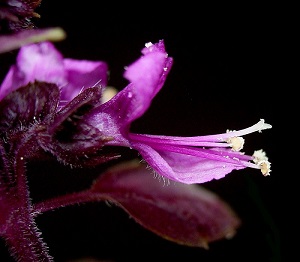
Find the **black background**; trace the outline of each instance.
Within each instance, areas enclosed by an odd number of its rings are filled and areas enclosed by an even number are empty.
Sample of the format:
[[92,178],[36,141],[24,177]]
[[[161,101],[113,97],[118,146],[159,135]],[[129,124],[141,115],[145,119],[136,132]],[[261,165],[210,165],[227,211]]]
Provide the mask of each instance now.
[[[217,6],[207,7],[185,3],[163,7],[162,3],[141,3],[131,6],[127,3],[88,1],[77,2],[52,0],[43,0],[42,5],[36,11],[42,16],[35,24],[41,28],[52,26],[61,26],[67,33],[66,40],[54,44],[65,56],[78,59],[103,60],[108,63],[110,71],[109,84],[121,90],[127,83],[123,77],[124,67],[140,57],[140,51],[147,42],[154,42],[164,39],[168,54],[174,58],[174,65],[161,92],[155,98],[150,108],[145,115],[133,124],[132,130],[136,132],[157,134],[190,136],[222,133],[229,129],[241,129],[254,124],[262,118],[273,125],[273,129],[246,136],[245,151],[250,154],[257,149],[265,149],[272,164],[271,176],[263,177],[259,171],[250,169],[233,172],[221,180],[209,182],[204,185],[221,195],[232,206],[242,219],[243,224],[233,239],[220,241],[211,244],[209,250],[180,246],[162,239],[140,227],[121,210],[101,203],[70,207],[41,215],[36,221],[55,261],[70,261],[77,258],[88,257],[112,261],[156,261],[160,260],[175,261],[281,261],[282,253],[279,217],[282,213],[282,199],[280,195],[280,176],[275,154],[275,133],[278,128],[278,123],[274,112],[277,105],[271,97],[278,95],[275,87],[280,79],[278,33],[281,29],[280,19],[267,8],[260,6]],[[33,199],[43,198],[56,192],[72,191],[89,185],[96,172],[82,172],[53,164],[45,169],[44,162],[29,168]],[[0,253],[5,261],[10,261],[5,245],[1,242]]]

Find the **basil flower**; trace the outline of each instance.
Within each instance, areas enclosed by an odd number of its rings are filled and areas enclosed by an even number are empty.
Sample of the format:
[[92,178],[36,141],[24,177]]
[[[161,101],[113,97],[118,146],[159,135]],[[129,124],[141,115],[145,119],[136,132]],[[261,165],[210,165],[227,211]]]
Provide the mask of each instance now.
[[258,169],[266,176],[270,174],[270,163],[264,151],[260,150],[256,151],[252,156],[239,152],[243,148],[244,140],[241,136],[258,131],[259,132],[265,129],[271,128],[271,125],[265,123],[263,118],[256,124],[248,128],[237,131],[229,131],[223,134],[189,137],[176,137],[170,136],[130,133],[130,127],[131,123],[144,114],[151,104],[152,100],[162,87],[171,68],[173,60],[165,51],[164,41],[160,41],[156,44],[148,43],[142,51],[142,57],[129,66],[128,66],[123,76],[131,83],[109,101],[92,110],[85,116],[85,120],[91,125],[98,128],[104,136],[112,137],[113,139],[105,144],[113,146],[124,146],[137,150],[143,158],[156,173],[169,179],[188,184],[195,183],[203,183],[214,179],[218,179],[222,178],[233,170],[243,169],[248,167]]

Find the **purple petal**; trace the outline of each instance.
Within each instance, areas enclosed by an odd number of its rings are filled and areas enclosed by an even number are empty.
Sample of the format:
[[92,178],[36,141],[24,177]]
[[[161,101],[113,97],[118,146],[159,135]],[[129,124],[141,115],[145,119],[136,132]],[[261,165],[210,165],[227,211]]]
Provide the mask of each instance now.
[[113,136],[116,144],[128,145],[127,137],[131,122],[140,117],[149,107],[154,97],[162,87],[171,68],[173,62],[172,58],[168,58],[164,48],[164,44],[162,40],[158,44],[147,47],[142,50],[144,56],[129,66],[124,75],[131,83],[106,103],[100,106],[92,112],[87,118],[91,125],[98,127],[102,132],[108,136]]
[[82,91],[87,88],[95,86],[99,84],[103,86],[107,86],[107,77],[108,67],[106,63],[101,61],[95,62],[86,60],[64,59],[64,67],[66,72],[68,83],[67,85],[62,87],[61,92],[61,101],[70,101]]
[[140,117],[148,109],[150,105],[152,100],[162,87],[171,68],[173,63],[173,59],[169,57],[165,51],[164,42],[161,40],[160,42],[154,45],[148,43],[147,47],[142,50],[143,56],[138,60],[129,66],[123,75],[133,84],[128,86],[124,91],[127,95],[127,99],[133,101],[130,103],[128,103],[127,112],[127,118],[125,123],[129,124],[134,120]]
[[236,170],[246,168],[245,166],[240,165],[236,165],[232,163],[224,162],[218,160],[214,160],[193,156],[170,152],[163,152],[157,151],[145,144],[138,143],[130,144],[134,149],[138,150],[143,158],[158,174],[175,181],[178,181],[186,184],[199,183],[203,183],[214,179],[218,179],[222,178],[227,174],[236,169]]
[[48,42],[45,42],[37,44],[32,44],[21,48],[17,57],[17,64],[12,66],[2,84],[0,90],[0,100],[9,93],[13,91],[22,86],[26,85],[30,82],[37,80],[44,82],[48,82],[55,83],[59,87],[67,84],[66,75],[63,64],[63,58],[61,54],[55,49],[52,43]]
[[82,61],[70,59],[63,59],[63,57],[55,48],[51,42],[44,42],[42,43],[29,45],[21,48],[17,58],[17,65],[12,66],[2,84],[0,90],[0,100],[10,92],[18,88],[36,80],[46,82],[55,83],[58,87],[62,89],[62,99],[67,102],[74,98],[80,91],[86,87],[94,86],[97,82],[101,82],[101,84],[106,85],[107,79],[107,66],[105,62]]

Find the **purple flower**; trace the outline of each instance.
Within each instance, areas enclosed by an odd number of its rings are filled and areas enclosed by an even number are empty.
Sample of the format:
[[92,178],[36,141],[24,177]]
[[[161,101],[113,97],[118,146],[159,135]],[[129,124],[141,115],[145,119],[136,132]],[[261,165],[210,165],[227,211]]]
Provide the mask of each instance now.
[[260,169],[265,176],[270,174],[270,164],[264,152],[261,150],[256,151],[252,156],[246,155],[240,151],[243,147],[244,140],[241,136],[258,131],[259,132],[265,129],[271,128],[271,125],[265,123],[263,119],[251,127],[237,131],[229,131],[223,134],[189,137],[176,137],[142,134],[135,134],[130,132],[130,126],[132,122],[144,114],[149,107],[152,100],[162,87],[171,68],[173,62],[172,58],[168,56],[165,50],[164,42],[161,41],[155,44],[148,43],[142,51],[143,55],[140,59],[127,67],[124,76],[130,81],[129,85],[108,102],[101,105],[93,110],[86,116],[85,121],[96,127],[106,136],[114,138],[105,145],[122,146],[132,148],[138,151],[146,162],[152,167],[155,172],[169,179],[189,184],[194,183],[201,183],[209,181],[213,179],[220,179],[233,170],[242,169],[248,167]]

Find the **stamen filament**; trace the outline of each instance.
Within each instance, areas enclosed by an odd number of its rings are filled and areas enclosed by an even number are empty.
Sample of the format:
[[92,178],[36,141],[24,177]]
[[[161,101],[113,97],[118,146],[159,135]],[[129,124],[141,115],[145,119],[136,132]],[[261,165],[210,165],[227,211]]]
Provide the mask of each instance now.
[[236,165],[249,167],[257,169],[261,168],[256,164],[246,161],[246,159],[250,160],[254,159],[251,157],[246,155],[234,153],[235,152],[220,151],[208,149],[195,148],[179,146],[166,145],[162,144],[151,144],[151,147],[155,148],[156,150],[173,152],[176,153],[194,156],[223,162],[231,163]]
[[187,137],[182,137],[180,141],[176,136],[173,140],[173,137],[166,136],[162,136],[148,135],[130,133],[130,137],[132,140],[147,143],[167,144],[169,145],[190,146],[211,147],[230,147],[230,144],[222,142],[192,141],[188,140],[191,138]]

